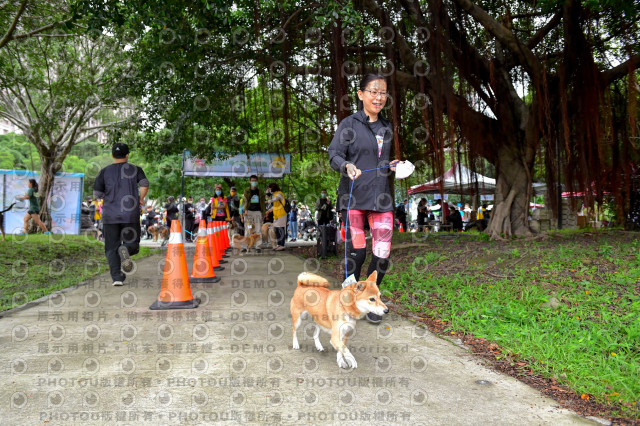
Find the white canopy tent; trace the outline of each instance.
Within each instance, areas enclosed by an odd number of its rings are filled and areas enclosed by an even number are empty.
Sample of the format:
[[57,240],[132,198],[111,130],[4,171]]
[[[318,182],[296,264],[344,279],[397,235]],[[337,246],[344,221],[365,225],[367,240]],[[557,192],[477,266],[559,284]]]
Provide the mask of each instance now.
[[455,164],[451,168],[441,176],[428,182],[410,187],[408,191],[409,195],[424,193],[436,194],[439,193],[452,193],[473,195],[478,194],[483,195],[495,193],[496,184],[496,180],[472,171],[463,165]]

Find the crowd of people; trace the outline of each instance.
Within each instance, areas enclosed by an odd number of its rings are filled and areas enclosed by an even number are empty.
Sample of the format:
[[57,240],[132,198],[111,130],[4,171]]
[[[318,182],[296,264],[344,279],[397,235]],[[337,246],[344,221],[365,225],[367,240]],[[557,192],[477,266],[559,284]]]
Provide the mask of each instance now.
[[[416,223],[418,232],[422,232],[427,227],[434,223],[445,224],[451,225],[451,230],[460,232],[476,227],[481,231],[485,229],[489,221],[490,213],[486,204],[482,204],[475,213],[467,203],[463,208],[461,204],[456,205],[452,203],[442,202],[438,208],[434,208],[429,205],[426,198],[421,198],[418,203],[417,210],[417,218]],[[408,200],[404,200],[404,205],[402,204],[397,208],[396,217],[404,218],[404,223],[406,227],[406,219],[407,211],[406,206]],[[403,210],[399,214],[398,210]]]
[[[197,234],[200,220],[213,220],[229,222],[238,234],[248,235],[250,231],[262,234],[262,246],[282,250],[286,241],[295,242],[303,236],[305,240],[315,238],[317,226],[340,221],[340,213],[334,205],[326,190],[322,190],[313,208],[295,200],[288,201],[290,207],[288,212],[283,212],[285,199],[277,183],[268,183],[263,192],[259,187],[258,176],[252,176],[248,187],[239,195],[235,186],[230,187],[228,196],[220,183],[214,186],[214,195],[210,197],[183,197],[181,202],[171,195],[158,205],[147,205],[140,217],[143,239],[153,239],[153,227],[170,227],[171,220],[178,219],[182,208],[184,211],[184,225],[187,241],[195,241]],[[458,232],[476,227],[480,230],[486,228],[490,215],[486,204],[481,205],[474,213],[470,206],[444,202],[434,207],[429,205],[426,198],[420,198],[418,204],[414,226],[419,233],[435,223],[451,225],[451,230]],[[395,209],[395,228],[409,232],[412,223],[408,199],[404,199]],[[83,204],[91,210],[90,217],[101,231],[102,200],[88,198]]]
[[[185,235],[186,241],[195,241],[200,221],[205,220],[223,221],[229,223],[235,232],[247,236],[252,233],[259,233],[261,237],[261,248],[269,247],[278,251],[284,250],[286,241],[294,242],[301,238],[314,238],[316,225],[327,224],[336,218],[335,208],[326,191],[321,191],[313,212],[311,207],[295,200],[287,200],[277,182],[271,182],[261,187],[258,176],[252,175],[248,185],[240,194],[235,186],[231,186],[227,195],[224,190],[222,184],[215,184],[213,196],[202,196],[195,199],[191,196],[176,200],[173,196],[167,197],[166,201],[146,206],[141,213],[140,221],[142,229],[142,239],[154,239],[154,230],[159,227],[170,227],[171,220],[178,219],[183,211]],[[86,202],[91,208],[91,215],[98,227],[100,223],[102,204],[99,200]]]

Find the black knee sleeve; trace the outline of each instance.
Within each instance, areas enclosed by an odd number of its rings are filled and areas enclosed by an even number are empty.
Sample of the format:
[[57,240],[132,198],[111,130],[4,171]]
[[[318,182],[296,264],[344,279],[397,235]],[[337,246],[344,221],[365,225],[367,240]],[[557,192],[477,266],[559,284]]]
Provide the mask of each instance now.
[[377,271],[377,285],[380,286],[382,280],[387,271],[389,264],[389,258],[380,258],[372,254],[372,259],[368,269],[367,276],[369,276],[373,271]]
[[347,254],[347,260],[346,269],[347,267],[346,275],[349,276],[353,274],[356,280],[359,280],[362,266],[365,260],[366,256],[366,248],[358,249],[352,248],[354,247],[349,247]]

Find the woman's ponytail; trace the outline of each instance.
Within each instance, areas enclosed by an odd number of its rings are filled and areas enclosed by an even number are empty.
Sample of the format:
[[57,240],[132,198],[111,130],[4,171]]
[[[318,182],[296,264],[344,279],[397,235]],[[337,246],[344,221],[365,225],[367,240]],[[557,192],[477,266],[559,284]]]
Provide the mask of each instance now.
[[38,184],[36,180],[34,179],[29,179],[29,181],[32,185],[32,189],[34,189],[34,193],[38,193]]

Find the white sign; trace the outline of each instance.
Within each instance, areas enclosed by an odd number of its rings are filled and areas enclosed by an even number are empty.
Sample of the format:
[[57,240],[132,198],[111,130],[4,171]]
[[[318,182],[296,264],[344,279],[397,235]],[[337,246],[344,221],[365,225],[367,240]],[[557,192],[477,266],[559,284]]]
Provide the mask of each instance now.
[[184,174],[187,176],[211,176],[248,177],[255,174],[260,177],[270,177],[268,178],[281,177],[291,171],[291,154],[258,153],[249,155],[245,154],[238,154],[222,160],[210,160],[200,159],[189,156],[185,158],[184,165]]
[[[84,179],[84,173],[58,173],[55,177],[53,187],[47,201],[52,221],[51,232],[75,235],[80,234],[80,212]],[[13,170],[0,170],[0,180],[2,184],[1,211],[8,207],[13,203],[16,203],[13,209],[4,213],[4,224],[6,232],[12,234],[23,232],[24,226],[24,217],[28,209],[29,201],[15,198],[26,195],[29,179],[39,180],[39,174],[33,171]]]

